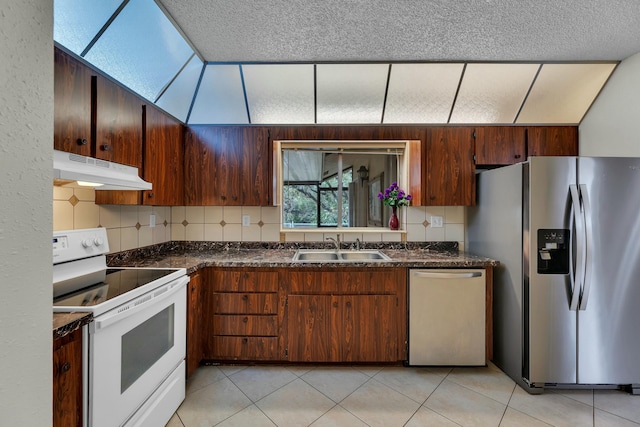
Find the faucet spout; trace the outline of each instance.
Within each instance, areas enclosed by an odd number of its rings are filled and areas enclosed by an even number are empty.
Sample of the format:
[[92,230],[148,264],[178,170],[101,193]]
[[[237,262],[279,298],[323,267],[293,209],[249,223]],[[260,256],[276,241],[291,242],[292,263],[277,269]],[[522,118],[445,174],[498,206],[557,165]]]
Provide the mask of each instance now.
[[332,241],[334,244],[336,248],[336,251],[339,251],[341,246],[340,235],[341,234],[337,234],[337,238],[329,237],[326,238],[326,240]]

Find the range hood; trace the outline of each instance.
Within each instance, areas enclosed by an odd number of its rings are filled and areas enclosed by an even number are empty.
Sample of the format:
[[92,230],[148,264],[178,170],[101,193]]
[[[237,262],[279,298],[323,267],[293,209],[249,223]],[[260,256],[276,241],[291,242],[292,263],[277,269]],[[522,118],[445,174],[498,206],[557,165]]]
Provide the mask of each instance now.
[[88,185],[100,190],[152,190],[152,184],[141,179],[138,174],[138,169],[134,167],[57,150],[54,150],[54,184],[61,185],[65,185],[74,182],[80,182],[80,185]]

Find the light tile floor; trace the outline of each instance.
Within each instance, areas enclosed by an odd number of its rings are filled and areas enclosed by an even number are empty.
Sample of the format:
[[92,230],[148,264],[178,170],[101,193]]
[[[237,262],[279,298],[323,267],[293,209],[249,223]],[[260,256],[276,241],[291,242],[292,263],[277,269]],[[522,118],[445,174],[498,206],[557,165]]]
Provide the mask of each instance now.
[[632,396],[624,392],[609,390],[556,390],[530,396],[494,365],[482,368],[420,368],[353,366],[204,366],[199,368],[187,383],[187,397],[166,426],[170,427],[297,426],[363,426],[572,426],[640,426],[640,396]]

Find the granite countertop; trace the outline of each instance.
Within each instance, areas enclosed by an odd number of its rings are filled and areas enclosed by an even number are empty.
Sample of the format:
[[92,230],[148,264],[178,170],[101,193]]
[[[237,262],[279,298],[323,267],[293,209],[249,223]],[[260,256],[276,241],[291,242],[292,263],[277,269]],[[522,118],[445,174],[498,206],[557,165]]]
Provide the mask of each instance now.
[[86,324],[90,323],[93,319],[92,313],[86,312],[53,312],[53,340],[59,339],[73,332]]
[[[253,245],[244,243],[226,244],[202,242],[171,242],[167,244],[129,251],[112,255],[108,259],[108,266],[152,267],[157,268],[186,268],[188,275],[204,267],[268,267],[277,268],[284,267],[307,268],[336,267],[399,267],[422,268],[473,268],[499,265],[498,261],[458,251],[456,242],[444,242],[417,244],[387,244],[367,245],[364,249],[378,249],[392,259],[388,261],[335,262],[293,262],[292,259],[300,244],[291,244]],[[307,245],[303,247],[314,249],[327,248],[325,244]]]

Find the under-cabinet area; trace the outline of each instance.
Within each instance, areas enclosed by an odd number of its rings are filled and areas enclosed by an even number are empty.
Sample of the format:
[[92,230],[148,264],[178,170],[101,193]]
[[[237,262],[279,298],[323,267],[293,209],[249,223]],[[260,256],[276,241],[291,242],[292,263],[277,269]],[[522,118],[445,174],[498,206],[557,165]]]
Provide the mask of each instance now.
[[[232,362],[350,363],[406,363],[408,358],[408,268],[401,266],[364,267],[360,266],[324,266],[315,267],[205,267],[192,274],[192,294],[188,297],[187,365],[190,373],[202,362]],[[486,282],[479,303],[487,317],[480,322],[487,361],[491,356],[491,290],[492,266],[484,266]]]

